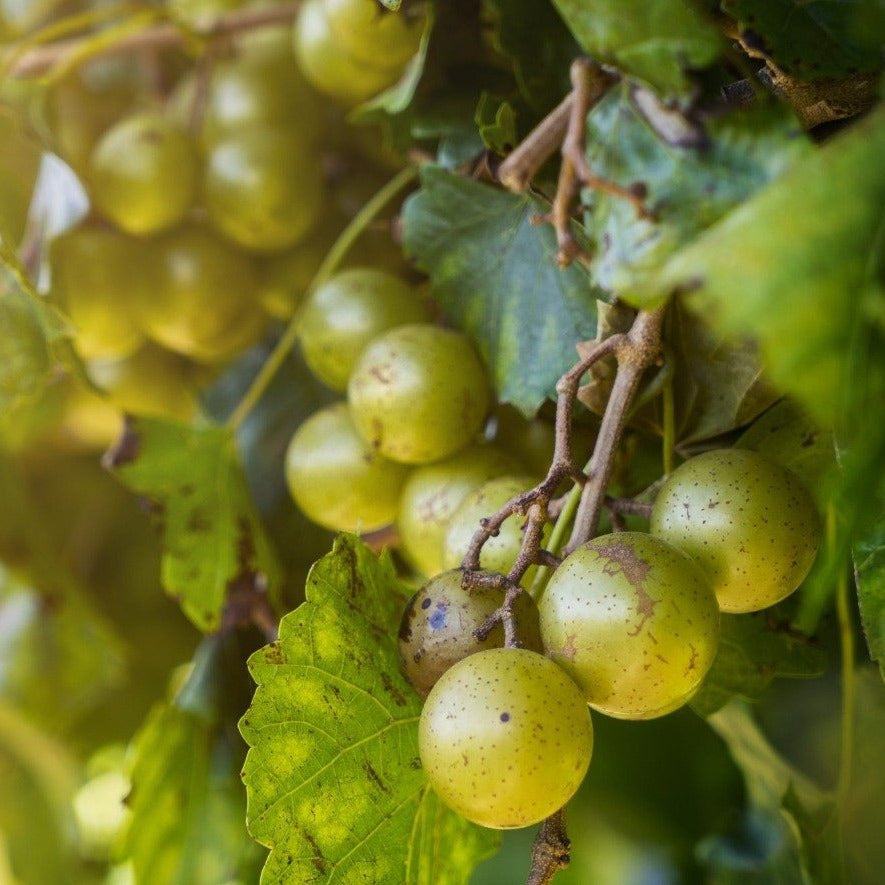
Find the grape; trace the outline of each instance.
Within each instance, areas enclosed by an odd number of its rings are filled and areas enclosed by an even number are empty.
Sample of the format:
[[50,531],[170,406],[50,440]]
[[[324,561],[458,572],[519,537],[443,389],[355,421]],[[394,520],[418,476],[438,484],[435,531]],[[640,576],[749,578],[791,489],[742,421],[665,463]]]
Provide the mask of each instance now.
[[[152,299],[142,312],[144,326],[150,336],[165,347],[200,362],[213,363],[225,361],[255,342],[260,334],[264,320],[255,299],[258,282],[254,266],[249,258],[221,241],[206,229],[196,225],[187,225],[160,238],[157,242],[157,285]],[[132,268],[133,276],[147,272],[147,268],[136,266]]]
[[50,260],[52,295],[73,325],[76,333],[76,349],[83,358],[122,358],[134,352],[145,340],[139,320],[140,312],[154,295],[154,254],[150,244],[135,241],[115,231],[93,227],[79,227],[54,240],[50,248]]
[[399,75],[399,68],[360,62],[350,55],[339,42],[332,30],[325,11],[323,0],[307,0],[301,6],[294,24],[293,38],[295,55],[304,76],[316,89],[346,105],[355,105],[373,96],[397,80]]
[[708,578],[693,560],[661,539],[634,531],[597,537],[574,550],[554,572],[539,603],[542,638],[548,655],[568,672],[584,692],[590,706],[617,718],[646,719],[666,714],[685,703],[697,689],[715,657],[719,633],[719,611]]
[[126,775],[119,771],[107,771],[96,775],[81,786],[73,798],[74,819],[77,827],[81,853],[95,860],[106,859],[113,843],[131,817],[131,813],[125,802],[133,786]]
[[[443,567],[452,568],[460,564],[475,533],[480,527],[480,520],[493,514],[515,496],[533,487],[536,483],[531,477],[510,475],[491,479],[472,491],[466,496],[450,519],[443,541]],[[513,514],[504,521],[497,536],[491,537],[483,546],[480,557],[480,565],[482,569],[506,574],[512,566],[521,548],[526,517],[520,514]],[[525,574],[523,583],[530,583],[536,570],[533,566]],[[549,525],[544,531],[543,540],[549,535]]]
[[119,227],[129,233],[139,235],[155,233],[169,228],[183,220],[194,202],[197,183],[197,158],[195,150],[187,136],[158,115],[146,113],[131,117],[113,126],[99,141],[90,158],[88,175],[91,195],[98,209]]
[[40,161],[41,151],[37,142],[26,137],[13,117],[0,112],[0,239],[7,244],[18,244],[23,236]]
[[370,450],[354,429],[346,404],[337,403],[318,411],[304,422],[293,436],[286,453],[285,472],[289,489],[297,505],[313,521],[331,530],[369,532],[393,521],[400,491],[409,469],[389,461]]
[[146,345],[130,357],[120,360],[89,362],[87,372],[91,380],[107,393],[109,401],[123,411],[138,415],[151,415],[188,421],[194,416],[196,409],[196,394],[194,381],[188,362],[181,357],[153,345]]
[[201,124],[203,142],[210,145],[223,137],[259,127],[278,128],[298,126],[304,140],[309,141],[318,136],[321,127],[322,111],[318,98],[305,82],[294,60],[288,29],[269,28],[260,42],[253,41],[234,58],[219,62],[213,69],[206,94]]
[[[500,606],[503,600],[503,592],[482,588],[467,591],[461,587],[463,572],[460,568],[441,573],[433,578],[413,595],[403,615],[399,633],[400,656],[404,673],[419,694],[424,698],[443,673],[460,660],[483,649],[504,646],[504,630],[499,623],[482,643],[473,636],[473,631],[482,625]],[[527,649],[542,651],[537,607],[531,597],[524,593],[517,598],[514,609],[520,639]]]
[[501,829],[522,827],[537,823],[563,806],[577,791],[589,765],[593,741],[592,723],[579,689],[555,663],[536,653],[520,649],[490,649],[468,656],[445,672],[428,695],[419,722],[419,755],[429,781],[444,803],[467,819],[484,826]]
[[339,44],[347,54],[358,62],[375,66],[401,68],[417,51],[423,27],[423,16],[409,16],[401,12],[391,13],[374,0],[324,0],[325,15],[333,33]]
[[258,252],[274,252],[290,247],[304,236],[317,219],[322,203],[321,172],[318,159],[295,129],[254,128],[228,136],[215,143],[207,155],[203,183],[203,200],[211,222],[226,236],[243,247]]
[[344,391],[355,363],[367,344],[382,332],[399,325],[425,322],[430,319],[428,307],[405,282],[383,271],[369,268],[354,268],[338,273],[309,296],[301,318],[300,339],[305,361],[317,377],[334,390]]
[[820,540],[820,524],[814,500],[796,475],[758,452],[742,449],[709,451],[684,463],[666,480],[655,502],[651,518],[651,532],[690,554],[710,574],[721,610],[734,613],[756,611],[773,605],[794,591],[809,572]]
[[470,447],[445,460],[418,467],[410,475],[403,488],[398,511],[397,524],[403,553],[414,566],[427,576],[435,575],[444,569],[442,553],[444,536],[452,515],[468,493],[488,480],[506,473],[516,473],[518,464],[496,446],[480,444]]
[[354,368],[348,387],[348,396],[355,425],[363,437],[383,456],[405,463],[426,463],[446,457],[466,446],[480,430],[489,407],[490,393],[484,366],[467,338],[459,333],[428,325],[404,325],[382,334],[366,347]]

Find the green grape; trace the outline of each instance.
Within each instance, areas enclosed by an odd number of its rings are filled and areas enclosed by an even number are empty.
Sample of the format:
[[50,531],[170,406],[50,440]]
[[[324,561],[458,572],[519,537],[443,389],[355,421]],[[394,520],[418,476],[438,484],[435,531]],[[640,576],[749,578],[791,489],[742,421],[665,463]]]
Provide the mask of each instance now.
[[358,62],[378,66],[401,68],[417,51],[424,23],[423,10],[417,15],[400,12],[393,13],[383,7],[375,0],[323,0],[326,18],[336,39],[345,52]]
[[593,743],[592,723],[580,691],[561,669],[546,657],[527,650],[503,648],[480,651],[460,661],[444,673],[427,697],[419,722],[419,755],[430,783],[445,804],[464,817],[483,826],[501,829],[524,827],[538,822],[564,806],[578,789],[589,766]]
[[382,334],[366,347],[355,366],[348,385],[348,396],[355,425],[363,437],[383,456],[405,463],[421,464],[444,458],[469,444],[481,429],[490,404],[489,384],[483,364],[467,338],[460,333],[429,325],[404,325]]
[[403,553],[416,568],[427,576],[436,575],[444,569],[442,552],[445,533],[452,515],[467,495],[488,480],[501,475],[518,471],[519,465],[496,446],[478,443],[444,460],[418,467],[411,473],[402,490],[397,518],[397,524]]
[[131,356],[122,360],[92,361],[87,366],[87,373],[92,381],[107,394],[109,401],[124,412],[139,415],[150,415],[188,421],[195,415],[197,403],[195,385],[189,363],[182,357],[153,345],[147,345]]
[[[537,482],[530,476],[507,475],[489,480],[469,493],[463,500],[451,517],[443,539],[442,555],[444,568],[454,568],[460,564],[476,531],[480,528],[480,520],[493,514],[515,496],[532,488]],[[526,517],[516,513],[505,520],[496,536],[490,538],[483,546],[480,557],[480,567],[484,570],[494,571],[506,574],[512,566],[521,548]],[[523,582],[530,583],[536,571],[532,566],[525,574]],[[543,541],[549,536],[549,525],[543,532]]]
[[308,296],[301,318],[299,336],[305,361],[316,376],[331,388],[338,391],[346,390],[349,377],[358,358],[369,342],[388,329],[406,324],[427,322],[431,319],[429,307],[406,282],[386,272],[370,268],[353,268],[338,273]]
[[348,106],[357,104],[375,95],[396,81],[399,76],[399,68],[369,63],[363,63],[351,56],[339,42],[332,30],[326,14],[323,0],[307,0],[301,6],[294,24],[293,34],[295,57],[305,78],[319,91]]
[[213,68],[202,111],[201,132],[204,142],[209,145],[228,135],[236,135],[255,127],[284,128],[296,125],[303,140],[310,141],[317,137],[321,131],[322,111],[319,99],[304,80],[294,59],[288,29],[273,28],[260,42],[252,42],[234,58],[222,61]]
[[[399,633],[399,646],[403,671],[418,693],[424,698],[443,673],[456,663],[469,655],[488,648],[504,647],[504,632],[500,623],[481,642],[472,635],[501,605],[503,593],[488,589],[464,590],[461,585],[463,570],[454,569],[435,576],[413,595],[403,615]],[[542,648],[537,607],[531,597],[524,593],[516,601],[514,608],[520,639],[527,648],[540,652]]]
[[742,448],[707,452],[689,460],[672,473],[659,492],[651,517],[651,532],[691,555],[709,573],[722,611],[734,613],[757,611],[775,604],[795,590],[811,569],[820,539],[820,522],[813,498],[796,475],[760,453]]
[[106,132],[96,146],[90,158],[88,175],[91,195],[99,211],[126,232],[138,235],[156,233],[170,228],[183,220],[194,202],[197,184],[197,154],[187,135],[158,115],[145,113],[123,120]]
[[318,218],[322,205],[322,178],[318,158],[296,130],[258,127],[232,134],[215,143],[207,155],[202,188],[203,200],[211,222],[224,235],[243,247],[256,252],[274,252],[290,247],[303,237]]
[[597,537],[574,550],[554,572],[539,602],[542,638],[548,655],[565,669],[582,689],[590,706],[613,717],[631,719],[646,719],[664,715],[690,700],[715,658],[719,634],[719,613],[714,593],[705,574],[693,560],[661,539],[632,531]]
[[311,520],[334,531],[370,532],[392,522],[395,513],[401,487],[408,473],[408,468],[387,460],[370,450],[353,427],[346,404],[338,403],[317,411],[299,427],[289,444],[286,455],[285,472],[288,487],[296,504]]
[[40,162],[41,148],[37,140],[28,137],[23,129],[12,116],[7,116],[0,108],[0,239],[12,248],[20,242],[24,233],[28,211]]
[[122,358],[134,352],[145,341],[140,319],[142,309],[154,296],[154,251],[151,244],[134,240],[116,231],[95,227],[78,227],[51,242],[49,257],[52,296],[70,320],[76,333],[75,347],[83,358]]
[[[144,326],[150,337],[168,349],[185,355],[199,362],[216,363],[225,361],[254,343],[260,335],[264,319],[254,295],[258,287],[256,270],[250,258],[217,238],[210,231],[196,225],[187,225],[157,239],[157,283],[153,298],[142,312]],[[146,272],[146,268],[132,267],[133,275]]]

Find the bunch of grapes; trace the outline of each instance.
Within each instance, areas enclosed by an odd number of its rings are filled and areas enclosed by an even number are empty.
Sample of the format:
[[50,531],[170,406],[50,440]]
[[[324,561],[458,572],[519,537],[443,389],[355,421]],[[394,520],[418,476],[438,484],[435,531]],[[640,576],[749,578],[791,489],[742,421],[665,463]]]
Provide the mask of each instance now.
[[[362,140],[344,120],[347,106],[371,96],[398,78],[415,50],[423,26],[420,6],[408,17],[384,14],[373,0],[336,0],[302,7],[295,24],[245,31],[218,45],[194,66],[174,52],[153,79],[132,59],[100,59],[61,79],[49,95],[49,121],[56,148],[84,183],[91,203],[88,217],[49,243],[48,259],[51,295],[73,327],[75,348],[103,399],[77,391],[67,429],[104,444],[116,433],[121,411],[191,420],[198,411],[199,394],[223,366],[260,340],[269,320],[289,321],[332,242],[387,172],[353,147]],[[369,231],[345,261],[401,269],[403,260],[388,233]],[[208,10],[185,6],[175,11],[186,19]],[[374,160],[390,161],[373,143]],[[338,55],[346,50],[349,67],[342,68]],[[317,21],[328,31],[319,36]]]

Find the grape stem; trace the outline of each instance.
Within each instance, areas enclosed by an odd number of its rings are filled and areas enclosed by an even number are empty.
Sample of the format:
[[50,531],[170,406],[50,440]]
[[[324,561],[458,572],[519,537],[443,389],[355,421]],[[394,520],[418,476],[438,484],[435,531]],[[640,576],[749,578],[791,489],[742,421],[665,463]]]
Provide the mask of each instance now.
[[[418,171],[416,166],[408,166],[395,175],[391,180],[374,194],[343,230],[327,254],[307,288],[308,294],[323,284],[336,269],[353,244],[379,213],[399,192],[416,178]],[[258,402],[297,340],[301,317],[296,312],[256,377],[227,421],[227,428],[236,430]]]
[[[277,24],[283,24],[293,20],[300,6],[301,2],[287,2],[278,4],[247,7],[217,16],[205,22],[199,22],[191,28],[171,22],[164,22],[132,32],[122,29],[118,38],[102,45],[93,53],[88,54],[89,59],[101,56],[123,55],[145,49],[155,49],[179,45],[197,38],[211,41],[251,29]],[[20,77],[38,75],[67,64],[70,60],[80,55],[86,42],[94,38],[95,34],[87,34],[34,47],[15,57],[17,50],[14,46],[0,57],[0,65],[13,58],[8,73]]]
[[266,580],[263,575],[250,572],[235,579],[229,587],[221,622],[221,633],[251,625],[259,629],[268,643],[274,642],[278,637],[279,618],[268,600]]
[[533,845],[531,869],[526,885],[548,885],[559,870],[567,867],[570,862],[570,840],[565,829],[564,809],[560,809],[543,821]]

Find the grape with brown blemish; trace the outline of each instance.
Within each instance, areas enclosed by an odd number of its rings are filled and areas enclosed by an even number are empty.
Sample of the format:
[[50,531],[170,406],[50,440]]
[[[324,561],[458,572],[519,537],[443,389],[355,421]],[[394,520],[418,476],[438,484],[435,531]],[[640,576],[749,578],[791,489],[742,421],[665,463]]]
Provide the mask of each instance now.
[[669,713],[688,701],[700,685],[715,656],[719,635],[719,610],[710,583],[702,569],[687,555],[659,538],[636,532],[625,532],[597,537],[573,551],[555,571],[539,603],[543,643],[548,655],[565,669],[583,690],[590,706],[615,718],[650,719]]

